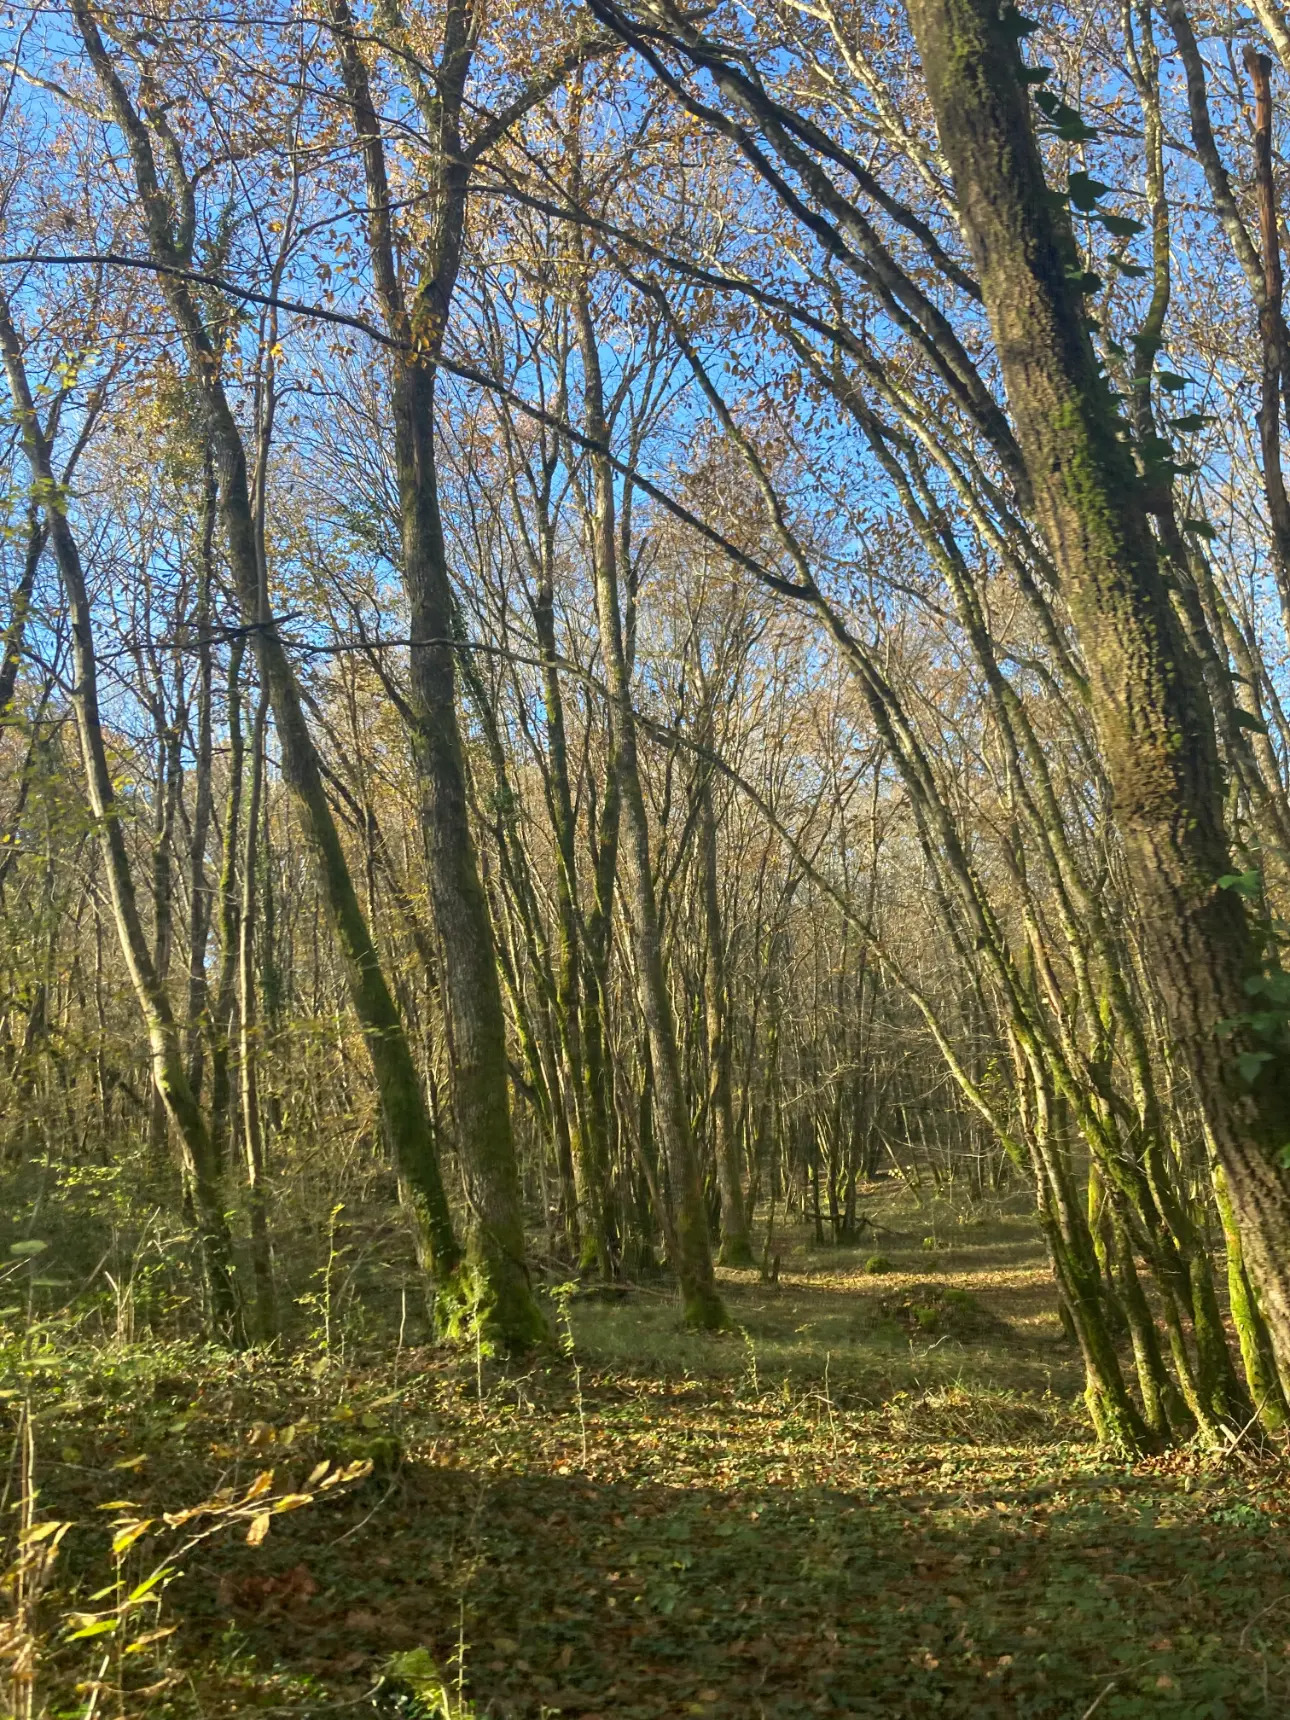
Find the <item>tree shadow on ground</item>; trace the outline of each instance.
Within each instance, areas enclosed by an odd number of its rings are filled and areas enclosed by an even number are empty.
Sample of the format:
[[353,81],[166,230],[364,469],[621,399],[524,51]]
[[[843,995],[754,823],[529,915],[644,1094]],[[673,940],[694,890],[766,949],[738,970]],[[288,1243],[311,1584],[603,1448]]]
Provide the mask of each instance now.
[[1004,1715],[1049,1720],[1270,1716],[1290,1713],[1290,1545],[1264,1507],[1196,1489],[1180,1475],[1129,1476],[1113,1471],[993,1493],[977,1472],[891,1488],[776,1486],[722,1488],[488,1470],[483,1452],[478,1468],[411,1463],[394,1482],[319,1516],[287,1519],[263,1550],[223,1549],[219,1582],[183,1600],[187,1634],[226,1631],[230,1617],[245,1653],[310,1675],[331,1694],[359,1689],[395,1650],[424,1645],[444,1667],[461,1651],[466,1691],[480,1717],[657,1720],[680,1715],[781,1720],[808,1714],[896,1717]]

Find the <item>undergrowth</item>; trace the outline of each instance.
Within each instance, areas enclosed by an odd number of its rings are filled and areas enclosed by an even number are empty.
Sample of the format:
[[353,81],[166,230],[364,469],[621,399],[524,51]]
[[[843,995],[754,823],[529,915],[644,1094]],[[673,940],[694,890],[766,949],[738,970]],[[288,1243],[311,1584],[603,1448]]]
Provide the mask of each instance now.
[[1051,1720],[1278,1715],[1290,1710],[1290,1566],[1283,1471],[1271,1457],[1239,1465],[1188,1452],[1127,1467],[1094,1449],[1079,1408],[1080,1368],[1057,1323],[1044,1266],[1025,1227],[938,1224],[938,1249],[924,1250],[920,1230],[883,1237],[886,1271],[840,1250],[786,1249],[778,1288],[747,1272],[724,1276],[736,1329],[716,1337],[685,1334],[666,1287],[635,1287],[612,1297],[553,1280],[555,1349],[521,1370],[372,1333],[236,1357],[189,1343],[88,1336],[73,1314],[38,1316],[30,1294],[5,1315],[2,1403],[11,1431],[7,1664],[30,1715],[66,1720],[199,1720],[256,1715],[414,1720],[660,1720],[669,1716],[1020,1716]]

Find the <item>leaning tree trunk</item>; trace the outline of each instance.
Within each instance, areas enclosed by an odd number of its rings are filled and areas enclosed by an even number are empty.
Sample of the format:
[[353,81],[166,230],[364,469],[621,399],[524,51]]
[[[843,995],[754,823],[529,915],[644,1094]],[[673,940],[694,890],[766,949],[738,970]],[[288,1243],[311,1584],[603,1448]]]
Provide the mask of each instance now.
[[1259,983],[1260,958],[1240,895],[1220,883],[1231,871],[1212,709],[1163,580],[1126,432],[1097,364],[1078,291],[1080,270],[1068,221],[1045,183],[1011,11],[1004,15],[988,0],[910,0],[910,12],[945,155],[953,172],[961,225],[973,254],[1040,523],[1053,556],[1088,667],[1092,708],[1131,872],[1151,970],[1225,1172],[1252,1273],[1263,1299],[1283,1378],[1290,1376],[1290,1172],[1282,1162],[1290,1145],[1290,1058],[1285,1033],[1255,1034],[1247,981]]
[[198,1227],[204,1276],[213,1329],[226,1340],[241,1341],[241,1320],[217,1160],[204,1119],[188,1081],[179,1026],[149,948],[139,909],[100,719],[91,610],[79,551],[53,473],[50,451],[36,413],[18,337],[7,304],[0,299],[0,345],[35,490],[40,499],[71,612],[75,682],[72,699],[83,756],[89,804],[99,830],[112,909],[129,975],[148,1032],[154,1087],[180,1143]]

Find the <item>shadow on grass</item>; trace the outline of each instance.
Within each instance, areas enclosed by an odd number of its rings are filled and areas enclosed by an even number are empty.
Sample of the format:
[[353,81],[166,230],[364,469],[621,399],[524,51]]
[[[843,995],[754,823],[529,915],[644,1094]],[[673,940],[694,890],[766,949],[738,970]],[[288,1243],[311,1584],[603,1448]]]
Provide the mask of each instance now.
[[288,1522],[265,1558],[231,1548],[219,1589],[185,1600],[190,1631],[206,1609],[210,1630],[230,1611],[246,1651],[318,1678],[320,1691],[406,1647],[423,1644],[445,1667],[462,1648],[465,1686],[479,1716],[646,1720],[689,1715],[776,1720],[813,1713],[881,1717],[1009,1715],[1039,1720],[1080,1720],[1093,1703],[1102,1718],[1280,1716],[1290,1711],[1290,1549],[1262,1510],[1184,1493],[1180,1478],[1139,1482],[1108,1472],[1087,1482],[982,1498],[975,1474],[962,1494],[942,1476],[935,1495],[819,1487],[685,1488],[414,1464],[363,1528]]

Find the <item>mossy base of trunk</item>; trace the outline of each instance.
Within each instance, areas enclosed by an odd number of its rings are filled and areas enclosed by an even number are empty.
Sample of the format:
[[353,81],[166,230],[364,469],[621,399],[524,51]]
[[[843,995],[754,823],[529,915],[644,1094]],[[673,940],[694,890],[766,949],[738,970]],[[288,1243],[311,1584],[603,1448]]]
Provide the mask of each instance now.
[[683,1287],[682,1294],[684,1325],[691,1330],[721,1331],[730,1329],[731,1321],[721,1298],[714,1285]]
[[751,1243],[746,1234],[722,1238],[718,1255],[718,1264],[728,1267],[743,1269],[753,1268],[757,1264]]
[[595,1237],[584,1237],[578,1257],[578,1268],[580,1275],[597,1274],[604,1282],[611,1282],[615,1276],[612,1257],[607,1243]]
[[512,1262],[476,1261],[465,1264],[439,1287],[434,1304],[434,1323],[439,1338],[448,1344],[481,1345],[488,1356],[519,1357],[552,1342],[551,1328],[535,1298],[523,1267]]
[[1163,1443],[1151,1431],[1132,1406],[1126,1407],[1113,1401],[1109,1395],[1091,1382],[1086,1387],[1084,1396],[1096,1434],[1098,1443],[1127,1457],[1140,1457],[1159,1451]]

